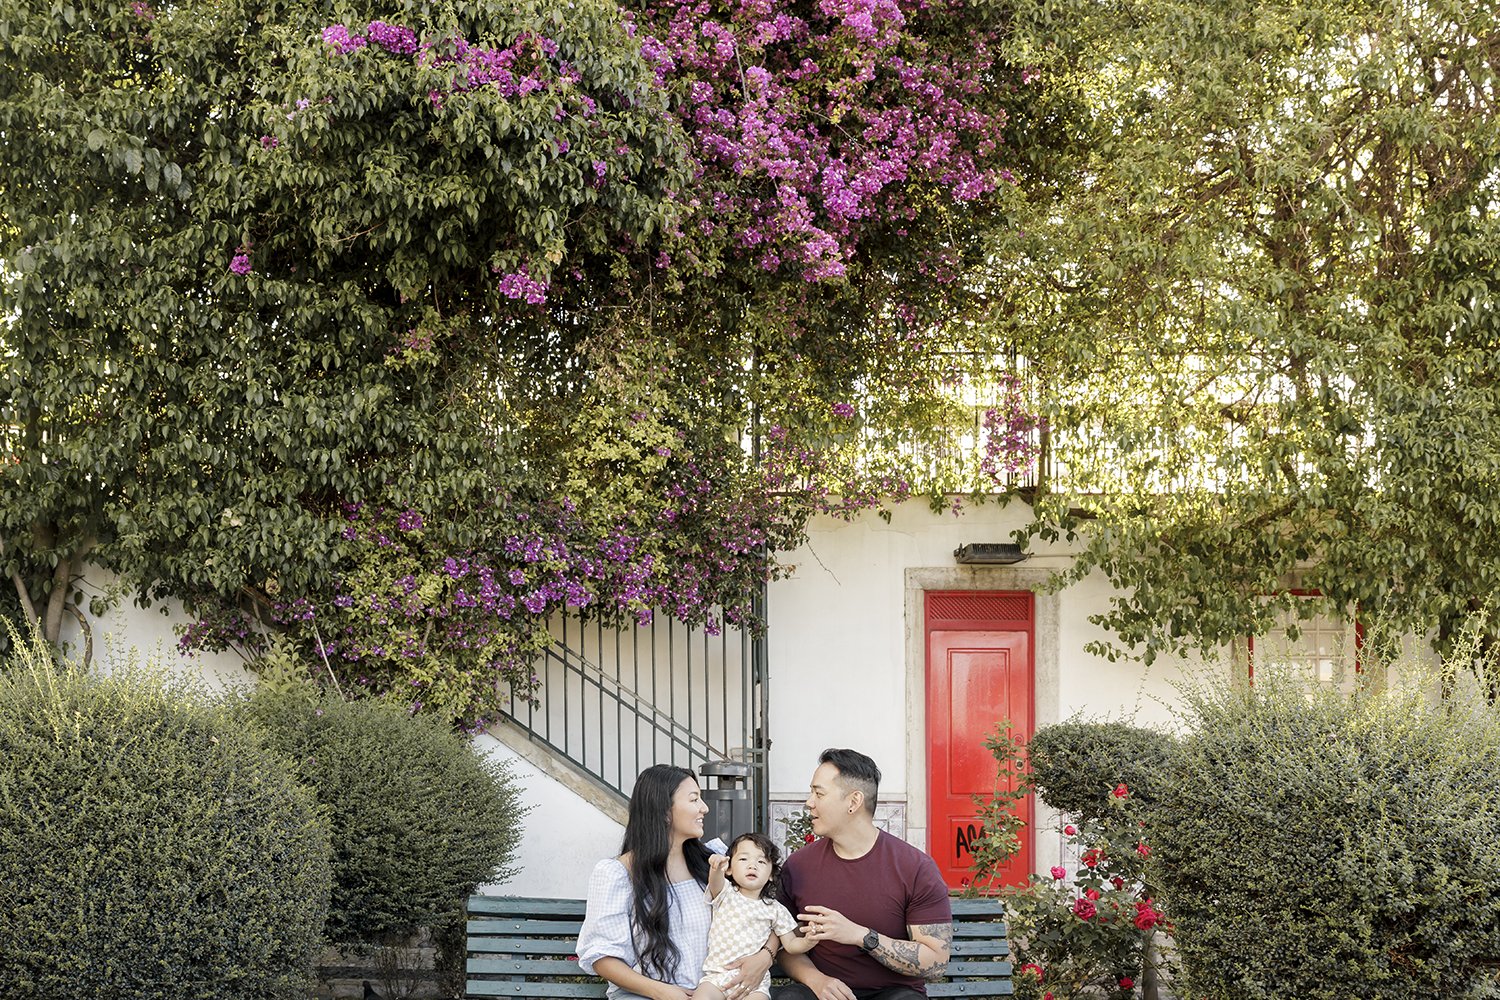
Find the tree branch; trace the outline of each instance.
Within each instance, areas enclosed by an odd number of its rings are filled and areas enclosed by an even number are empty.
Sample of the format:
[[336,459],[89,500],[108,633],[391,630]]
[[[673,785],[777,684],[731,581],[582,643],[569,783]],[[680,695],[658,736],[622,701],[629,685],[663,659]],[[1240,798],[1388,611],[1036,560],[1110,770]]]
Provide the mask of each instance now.
[[[18,572],[12,571],[9,575],[15,587],[22,607],[23,613],[28,621],[34,622],[39,620],[34,605],[24,580]],[[0,559],[4,558],[6,554],[4,537],[0,535]]]

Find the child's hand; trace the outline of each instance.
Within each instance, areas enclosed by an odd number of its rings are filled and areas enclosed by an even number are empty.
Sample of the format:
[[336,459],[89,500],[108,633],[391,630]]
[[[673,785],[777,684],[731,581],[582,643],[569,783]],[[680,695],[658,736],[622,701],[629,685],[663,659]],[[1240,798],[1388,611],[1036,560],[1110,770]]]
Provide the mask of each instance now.
[[729,856],[722,854],[712,854],[709,859],[710,873],[726,874],[728,869],[730,861]]

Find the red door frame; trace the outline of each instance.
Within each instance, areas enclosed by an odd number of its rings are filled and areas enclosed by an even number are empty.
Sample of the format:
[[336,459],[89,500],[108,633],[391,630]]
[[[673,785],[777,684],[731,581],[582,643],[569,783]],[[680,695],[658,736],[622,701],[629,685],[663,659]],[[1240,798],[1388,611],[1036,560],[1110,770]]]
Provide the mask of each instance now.
[[[924,684],[928,730],[928,744],[924,757],[927,774],[928,852],[936,858],[940,856],[933,851],[936,838],[942,835],[949,816],[937,806],[940,795],[934,776],[932,720],[937,712],[949,713],[949,706],[936,704],[931,660],[933,632],[1025,632],[1028,663],[1029,688],[1025,693],[1025,717],[1011,719],[1012,726],[1029,738],[1035,727],[1036,672],[1035,595],[1032,591],[990,590],[930,590],[924,592]],[[1017,858],[1029,874],[1034,868],[1035,842],[1030,828],[1022,831],[1022,849]],[[1035,802],[1032,796],[1028,801],[1031,814],[1035,815]]]

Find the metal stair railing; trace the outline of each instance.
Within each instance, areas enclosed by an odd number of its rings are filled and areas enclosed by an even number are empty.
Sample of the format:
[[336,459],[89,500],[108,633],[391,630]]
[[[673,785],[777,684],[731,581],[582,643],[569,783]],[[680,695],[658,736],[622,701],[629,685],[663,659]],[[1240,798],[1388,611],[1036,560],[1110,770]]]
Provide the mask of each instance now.
[[752,765],[756,801],[765,799],[763,663],[749,634],[726,628],[718,637],[671,621],[621,630],[561,618],[554,626],[554,643],[539,655],[534,665],[540,681],[535,702],[513,696],[503,714],[506,719],[594,784],[624,802],[640,770],[653,763],[671,763],[694,770],[711,760],[740,759]]

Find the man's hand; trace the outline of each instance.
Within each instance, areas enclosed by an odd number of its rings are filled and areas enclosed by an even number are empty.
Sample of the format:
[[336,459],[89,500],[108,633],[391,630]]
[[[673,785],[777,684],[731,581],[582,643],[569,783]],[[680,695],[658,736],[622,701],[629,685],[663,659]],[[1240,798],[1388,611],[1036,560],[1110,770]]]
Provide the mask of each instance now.
[[808,905],[805,912],[798,914],[797,919],[803,923],[803,935],[818,941],[832,941],[857,947],[862,941],[867,929],[863,926],[850,920],[837,911],[818,905]]
[[763,948],[750,955],[733,962],[726,963],[725,969],[738,972],[738,976],[730,979],[724,990],[727,1000],[739,1000],[747,995],[760,984],[762,978],[774,962],[767,949]]
[[856,1000],[855,995],[850,987],[840,980],[831,977],[823,976],[819,982],[809,981],[804,984],[812,989],[817,1000]]

